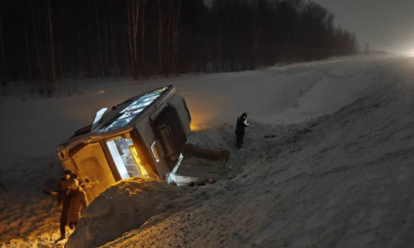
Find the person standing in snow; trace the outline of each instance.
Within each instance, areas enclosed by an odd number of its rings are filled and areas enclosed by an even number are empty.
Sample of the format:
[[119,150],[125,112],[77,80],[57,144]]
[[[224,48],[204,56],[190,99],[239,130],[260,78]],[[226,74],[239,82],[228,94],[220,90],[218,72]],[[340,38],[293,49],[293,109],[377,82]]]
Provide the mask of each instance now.
[[76,226],[78,221],[79,221],[81,214],[86,208],[88,206],[88,202],[87,198],[86,193],[82,187],[80,187],[78,180],[74,179],[71,179],[69,183],[70,191],[69,195],[71,195],[71,198],[68,211],[68,217],[69,225],[70,229],[74,229]]
[[59,182],[57,191],[58,195],[58,204],[59,206],[62,202],[62,200],[69,192],[69,183],[71,178],[76,178],[76,174],[75,176],[71,171],[72,170],[65,170],[63,174],[63,176]]
[[62,205],[62,207],[60,219],[60,238],[56,241],[58,241],[62,240],[66,238],[66,232],[65,228],[68,221],[68,214],[69,206],[71,198],[69,184],[70,186],[70,181],[74,176],[74,174],[69,170],[65,170],[61,179],[58,184],[58,188],[56,192],[47,190],[43,190],[44,193],[53,197],[59,198],[58,199],[58,205]]
[[59,206],[63,198],[67,195],[69,187],[69,182],[71,178],[74,178],[74,174],[69,170],[65,170],[63,174],[63,176],[60,180],[58,184],[57,191],[43,190],[44,193],[53,197],[58,198],[58,204]]
[[236,130],[235,133],[237,137],[236,141],[236,145],[238,149],[240,149],[242,145],[245,131],[245,127],[249,125],[247,117],[248,113],[246,112],[245,111],[242,115],[237,118]]

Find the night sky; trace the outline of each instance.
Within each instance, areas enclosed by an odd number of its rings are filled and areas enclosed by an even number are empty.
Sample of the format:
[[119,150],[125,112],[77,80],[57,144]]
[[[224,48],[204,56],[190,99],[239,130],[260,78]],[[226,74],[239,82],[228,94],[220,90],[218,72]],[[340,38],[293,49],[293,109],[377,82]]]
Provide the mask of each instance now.
[[369,42],[372,49],[376,49],[384,51],[402,53],[414,55],[414,0],[324,0],[312,0],[320,4],[330,10],[335,16],[336,24],[355,33],[362,49],[365,47],[366,42]]

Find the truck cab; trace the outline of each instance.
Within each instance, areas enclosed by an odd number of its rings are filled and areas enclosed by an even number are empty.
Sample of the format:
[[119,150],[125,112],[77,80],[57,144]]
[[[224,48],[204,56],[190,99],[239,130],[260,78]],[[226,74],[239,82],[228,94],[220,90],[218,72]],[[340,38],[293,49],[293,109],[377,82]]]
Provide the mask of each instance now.
[[[104,108],[97,112],[94,123],[77,131],[74,135],[57,147],[57,154],[64,169],[68,169],[77,174],[90,200],[92,200],[104,190],[115,182],[133,177],[149,178],[172,181],[167,179],[172,171],[186,161],[186,157],[182,153],[186,147],[187,137],[190,132],[191,116],[184,99],[172,85],[155,89],[128,99],[110,109]],[[223,175],[223,171],[220,171],[220,179]],[[197,173],[191,173],[197,177]]]

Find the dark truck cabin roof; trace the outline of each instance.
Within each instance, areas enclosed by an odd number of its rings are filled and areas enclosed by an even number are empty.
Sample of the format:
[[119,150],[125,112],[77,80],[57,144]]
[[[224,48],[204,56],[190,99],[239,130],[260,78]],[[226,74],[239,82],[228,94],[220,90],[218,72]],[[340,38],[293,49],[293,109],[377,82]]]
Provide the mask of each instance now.
[[99,136],[111,133],[115,133],[131,128],[127,125],[131,123],[142,114],[147,111],[149,106],[150,106],[164,95],[165,95],[175,87],[172,85],[162,87],[149,91],[137,96],[132,97],[117,105],[113,107],[110,111],[106,112],[96,126],[92,130],[92,125],[83,128],[76,131],[75,135],[68,139],[69,142],[77,140],[91,136]]

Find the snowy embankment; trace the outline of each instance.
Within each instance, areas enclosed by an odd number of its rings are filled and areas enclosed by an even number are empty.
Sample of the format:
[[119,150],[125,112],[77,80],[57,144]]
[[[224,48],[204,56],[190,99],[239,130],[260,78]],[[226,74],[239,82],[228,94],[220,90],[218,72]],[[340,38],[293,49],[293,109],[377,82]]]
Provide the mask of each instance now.
[[[137,191],[133,195],[125,192],[141,188],[143,184],[132,181],[118,184],[107,191],[105,195],[120,195],[117,200],[101,197],[90,205],[75,232],[68,240],[68,247],[93,247],[114,240],[104,246],[183,247],[305,247],[406,247],[414,241],[409,232],[413,227],[413,186],[408,181],[413,173],[414,149],[414,63],[413,59],[384,56],[343,58],[240,73],[226,73],[155,80],[140,84],[125,82],[87,85],[82,94],[70,97],[37,100],[28,98],[24,101],[11,97],[0,97],[2,119],[1,126],[0,154],[3,161],[0,178],[7,191],[1,194],[0,242],[11,247],[47,247],[58,237],[59,211],[54,202],[40,193],[41,188],[55,188],[62,170],[54,151],[56,145],[93,119],[94,112],[103,106],[111,106],[135,94],[166,84],[174,84],[179,92],[184,95],[194,120],[193,125],[201,128],[189,137],[191,142],[207,148],[229,149],[231,153],[228,179],[209,186],[187,189],[170,187],[158,182],[146,182],[149,191]],[[249,111],[251,125],[246,132],[244,147],[239,151],[234,148],[234,119],[243,111]],[[99,235],[92,235],[100,226]],[[119,207],[108,210],[111,205]]]
[[[201,187],[192,194],[193,202],[188,202],[189,197],[184,197],[186,208],[171,215],[151,219],[140,228],[126,233],[120,238],[103,247],[291,247],[409,247],[414,241],[411,231],[414,227],[414,185],[411,181],[414,171],[414,83],[414,60],[403,59],[382,65],[374,75],[374,83],[366,88],[361,98],[336,112],[305,123],[281,128],[272,127],[253,121],[247,134],[245,147],[239,151],[233,151],[232,167],[239,167],[242,172],[231,179],[206,187]],[[217,130],[225,139],[232,139],[232,127]],[[76,238],[69,238],[69,247],[77,247]],[[200,141],[206,135],[207,130],[195,134]],[[220,143],[220,139],[215,138],[211,140]]]
[[94,200],[92,204],[82,214],[82,219],[71,236],[71,240],[76,240],[74,247],[96,247],[121,236],[124,232],[139,228],[145,222],[153,216],[167,216],[183,209],[184,196],[191,192],[196,191],[192,188],[186,187],[182,188],[176,187],[172,187],[165,183],[154,180],[146,180],[138,178],[133,178],[118,183],[112,186]]

